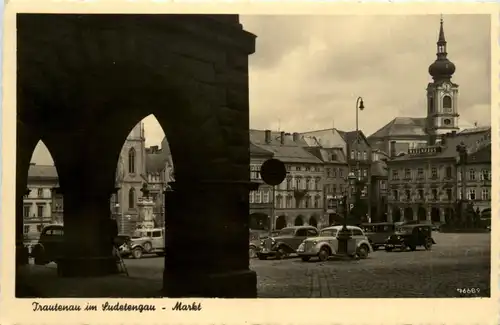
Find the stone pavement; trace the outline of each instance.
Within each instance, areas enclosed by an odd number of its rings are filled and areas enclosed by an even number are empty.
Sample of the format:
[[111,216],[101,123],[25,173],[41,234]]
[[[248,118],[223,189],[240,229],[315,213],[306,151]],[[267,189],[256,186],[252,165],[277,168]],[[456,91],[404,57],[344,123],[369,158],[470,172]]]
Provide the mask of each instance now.
[[[477,296],[486,297],[490,295],[490,234],[436,234],[435,239],[438,244],[430,251],[421,250],[414,252],[393,252],[377,251],[364,260],[330,260],[326,262],[304,262],[296,258],[262,261],[255,259],[250,261],[250,268],[258,273],[258,295],[263,298],[326,297],[355,298],[451,297],[472,297]],[[25,283],[50,297],[158,297],[162,286],[163,258],[153,257],[137,260],[127,258],[126,262],[131,277],[116,276],[92,279],[62,279],[56,277],[55,265],[43,266],[29,266],[21,276],[26,279]],[[457,288],[480,288],[479,294],[459,294]]]

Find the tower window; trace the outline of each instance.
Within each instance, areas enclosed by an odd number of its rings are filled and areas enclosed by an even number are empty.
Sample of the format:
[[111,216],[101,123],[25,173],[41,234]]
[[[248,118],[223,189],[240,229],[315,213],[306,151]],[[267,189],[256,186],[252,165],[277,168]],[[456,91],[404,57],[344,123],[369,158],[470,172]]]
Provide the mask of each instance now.
[[131,148],[128,153],[128,172],[131,173],[135,173],[135,149],[133,148]]
[[452,107],[452,100],[450,96],[444,96],[442,101],[443,107],[443,108],[446,112],[450,112]]
[[451,124],[451,120],[449,119],[444,119],[443,121],[444,125],[450,125]]

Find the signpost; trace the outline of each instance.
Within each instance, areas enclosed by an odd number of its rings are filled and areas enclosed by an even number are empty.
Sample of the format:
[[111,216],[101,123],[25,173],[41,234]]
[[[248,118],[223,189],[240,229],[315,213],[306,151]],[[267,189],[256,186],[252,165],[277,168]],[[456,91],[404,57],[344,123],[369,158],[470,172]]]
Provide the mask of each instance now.
[[260,170],[260,174],[263,181],[267,184],[272,186],[272,201],[271,214],[269,222],[269,236],[271,236],[274,223],[275,205],[275,187],[283,182],[285,178],[287,173],[285,164],[281,161],[273,158],[265,161],[262,165]]

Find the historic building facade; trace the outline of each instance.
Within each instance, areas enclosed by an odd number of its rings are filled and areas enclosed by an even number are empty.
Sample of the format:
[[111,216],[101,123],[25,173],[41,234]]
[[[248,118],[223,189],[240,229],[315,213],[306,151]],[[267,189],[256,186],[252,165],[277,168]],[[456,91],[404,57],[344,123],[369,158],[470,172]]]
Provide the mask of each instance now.
[[56,168],[54,166],[38,165],[31,163],[28,172],[28,189],[23,201],[23,211],[24,227],[23,231],[26,237],[38,237],[44,226],[55,222],[52,212],[53,210],[53,204],[52,193],[54,188],[57,187],[58,179]]
[[274,224],[276,229],[280,229],[286,226],[301,225],[307,224],[320,227],[329,222],[324,218],[323,205],[323,175],[324,171],[323,161],[313,155],[306,150],[301,142],[301,137],[299,133],[273,132],[269,130],[250,130],[250,141],[255,145],[268,151],[273,153],[273,157],[284,162],[288,172],[286,179],[279,185],[275,188],[275,220]]
[[[457,162],[458,156],[457,145],[465,145],[470,153],[471,157],[475,157],[474,152],[479,152],[479,143],[483,145],[486,151],[488,141],[490,141],[490,128],[480,129],[475,132],[467,130],[459,133],[453,132],[442,135],[438,143],[424,148],[410,149],[407,154],[398,156],[388,162],[388,221],[421,220],[444,223],[449,223],[457,217],[456,208],[457,199],[460,199],[460,184],[456,178],[460,173],[460,167]],[[481,186],[480,176],[483,171],[488,175],[484,156],[488,154],[478,154],[477,157],[482,156],[474,167],[467,167],[469,172],[467,187],[469,192],[472,196],[472,201],[480,201],[476,195],[477,191],[487,189],[488,181]],[[489,194],[485,194],[486,199]]]
[[273,197],[273,187],[263,182],[260,173],[262,164],[267,160],[273,158],[273,153],[250,143],[250,180],[259,184],[258,190],[250,191],[249,204],[250,202],[249,221],[249,225],[250,229],[263,230],[268,230],[271,225],[270,217],[273,215],[273,207],[276,203]]
[[459,131],[458,124],[458,85],[452,82],[451,78],[455,71],[455,66],[447,57],[447,44],[444,31],[443,20],[441,20],[437,45],[436,60],[429,67],[428,71],[433,80],[428,83],[426,91],[427,113],[425,117],[397,117],[368,137],[371,147],[396,155],[407,153],[410,150],[426,147],[428,144],[432,145],[439,140],[439,136],[446,133]]

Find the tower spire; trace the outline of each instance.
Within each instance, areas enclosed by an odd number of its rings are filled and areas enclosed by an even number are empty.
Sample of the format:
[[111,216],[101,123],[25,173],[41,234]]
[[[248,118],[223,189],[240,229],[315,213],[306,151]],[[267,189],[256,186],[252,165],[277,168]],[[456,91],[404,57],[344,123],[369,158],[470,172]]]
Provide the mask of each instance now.
[[444,32],[444,30],[443,23],[444,23],[443,19],[443,15],[441,13],[440,24],[440,29],[438,43],[446,43]]
[[445,38],[444,27],[444,22],[443,15],[441,15],[440,22],[439,36],[437,43],[437,51],[436,55],[437,57],[434,63],[430,65],[429,70],[430,75],[433,77],[434,81],[443,80],[449,80],[452,76],[455,71],[455,66],[447,57],[447,42]]

